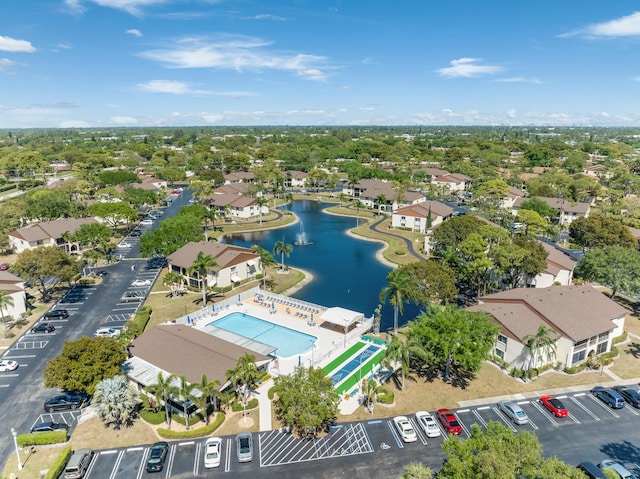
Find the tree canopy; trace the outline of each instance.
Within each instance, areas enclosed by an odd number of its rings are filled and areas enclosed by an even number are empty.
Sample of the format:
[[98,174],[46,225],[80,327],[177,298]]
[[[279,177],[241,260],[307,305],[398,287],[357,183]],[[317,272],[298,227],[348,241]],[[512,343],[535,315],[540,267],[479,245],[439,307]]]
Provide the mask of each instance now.
[[449,380],[452,375],[458,378],[464,378],[478,371],[483,362],[487,359],[500,329],[489,317],[485,312],[472,312],[453,306],[433,306],[426,312],[421,313],[413,322],[409,323],[407,334],[408,341],[418,350],[425,351],[420,358],[426,366],[442,371],[444,380]]
[[569,229],[571,240],[576,243],[585,248],[601,247],[605,246],[616,245],[628,248],[637,248],[638,244],[638,240],[633,236],[628,228],[618,221],[608,217],[595,214],[588,217],[577,218],[570,224]]
[[291,427],[298,435],[314,435],[327,429],[337,416],[340,397],[334,388],[331,380],[321,368],[306,368],[301,366],[295,369],[294,373],[289,375],[282,375],[275,378],[275,387],[277,398],[274,403],[274,408],[277,416],[286,426]]
[[439,475],[448,479],[467,479],[490,478],[513,479],[537,479],[543,477],[547,479],[585,479],[583,473],[571,465],[564,463],[555,457],[545,459],[542,454],[543,449],[535,434],[529,431],[519,431],[517,434],[503,424],[495,421],[490,421],[484,430],[477,424],[471,425],[471,437],[463,441],[453,435],[445,440],[442,446],[447,458]]
[[60,355],[48,361],[43,374],[45,381],[45,387],[54,387],[69,391],[85,392],[93,395],[97,384],[101,381],[121,374],[121,366],[127,358],[126,352],[116,339],[99,337],[94,339],[84,336],[76,341],[66,341]]
[[600,248],[589,249],[580,260],[577,267],[581,277],[587,280],[597,282],[612,289],[611,298],[618,292],[622,291],[631,295],[640,295],[640,252],[620,246],[613,245]]

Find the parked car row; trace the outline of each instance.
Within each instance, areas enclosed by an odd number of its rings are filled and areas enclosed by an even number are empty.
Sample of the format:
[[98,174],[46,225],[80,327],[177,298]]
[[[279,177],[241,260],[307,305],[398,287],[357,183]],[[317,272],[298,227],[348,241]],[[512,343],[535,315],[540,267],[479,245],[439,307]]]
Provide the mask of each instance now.
[[578,464],[577,468],[583,472],[589,479],[606,479],[605,470],[606,469],[613,471],[620,479],[637,479],[637,476],[633,474],[621,464],[613,460],[605,459],[596,466],[593,462],[586,461]]

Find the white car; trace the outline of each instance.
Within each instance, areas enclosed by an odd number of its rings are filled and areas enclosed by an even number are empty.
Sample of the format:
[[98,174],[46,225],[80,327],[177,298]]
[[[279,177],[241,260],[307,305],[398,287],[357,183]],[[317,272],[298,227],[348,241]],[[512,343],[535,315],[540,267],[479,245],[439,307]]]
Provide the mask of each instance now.
[[118,248],[130,248],[132,247],[132,243],[122,242],[117,245]]
[[149,286],[151,285],[151,281],[146,279],[135,279],[131,284],[131,286],[136,287],[142,287]]
[[14,360],[0,360],[0,372],[4,372],[13,371],[17,369],[18,367],[18,362]]
[[113,338],[117,337],[120,333],[119,329],[103,327],[98,329],[95,334],[96,337],[108,337]]
[[394,423],[402,440],[406,443],[413,442],[417,441],[417,435],[413,427],[407,417],[403,416],[398,416],[393,419]]
[[148,219],[144,219],[139,223],[142,225],[152,225],[154,220],[146,218]]
[[213,437],[206,440],[205,444],[204,453],[204,464],[205,468],[214,468],[220,466],[221,456],[221,451],[222,439],[219,437]]
[[418,423],[423,430],[427,437],[437,437],[441,435],[441,432],[434,418],[429,412],[424,411],[420,411],[415,414]]

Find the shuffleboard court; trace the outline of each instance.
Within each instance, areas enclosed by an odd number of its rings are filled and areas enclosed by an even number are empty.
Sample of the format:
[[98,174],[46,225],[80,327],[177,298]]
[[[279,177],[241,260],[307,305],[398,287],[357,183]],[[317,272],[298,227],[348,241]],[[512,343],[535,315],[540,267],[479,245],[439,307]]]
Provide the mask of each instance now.
[[355,356],[348,362],[343,365],[338,371],[331,375],[332,384],[335,386],[356,370],[372,356],[381,349],[375,345],[369,345],[366,349]]

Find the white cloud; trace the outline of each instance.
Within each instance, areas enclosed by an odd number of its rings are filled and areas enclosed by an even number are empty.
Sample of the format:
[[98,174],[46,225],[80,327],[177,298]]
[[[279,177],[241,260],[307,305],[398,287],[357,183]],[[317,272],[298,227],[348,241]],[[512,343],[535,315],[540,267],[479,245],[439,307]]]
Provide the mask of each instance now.
[[517,110],[515,109],[510,109],[506,111],[506,114],[507,118],[512,119],[516,118],[517,116]]
[[287,21],[285,20],[288,20],[284,17],[279,16],[270,14],[259,14],[252,17],[249,17],[249,19],[262,20]]
[[141,31],[137,29],[129,29],[125,30],[125,33],[138,37],[142,37],[143,35]]
[[186,94],[205,94],[210,92],[198,90],[193,90],[189,83],[169,80],[151,80],[150,82],[137,84],[138,89],[150,93],[167,93],[179,95]]
[[461,59],[451,60],[451,67],[446,67],[436,70],[441,76],[453,78],[458,77],[463,77],[468,78],[475,77],[480,75],[493,74],[500,72],[502,68],[501,66],[483,65],[477,64],[483,59],[475,58],[459,58]]
[[123,116],[114,116],[109,119],[110,123],[111,124],[117,126],[125,126],[136,125],[138,124],[138,120],[136,118]]
[[620,18],[600,23],[592,24],[580,29],[559,35],[561,37],[581,36],[592,37],[605,37],[607,38],[640,36],[640,12],[635,12],[630,15],[621,17]]
[[5,36],[0,35],[0,51],[18,52],[22,52],[31,53],[36,51],[35,47],[28,41],[24,40],[20,40]]
[[88,128],[92,126],[91,124],[81,120],[66,120],[68,121],[63,121],[58,124],[58,128]]
[[17,63],[13,61],[6,58],[0,58],[0,71],[2,71],[12,66],[17,65]]
[[163,64],[169,68],[208,68],[234,70],[238,72],[268,69],[292,72],[306,79],[315,80],[322,80],[326,78],[326,70],[331,68],[326,65],[327,57],[298,53],[300,54],[282,53],[269,50],[271,43],[260,38],[231,34],[222,36],[217,40],[206,40],[195,38],[184,38],[163,49],[150,50],[139,53],[140,57]]
[[102,7],[111,8],[124,11],[130,14],[138,16],[142,14],[141,7],[146,7],[166,3],[170,0],[65,0],[65,3],[71,12],[75,14],[80,14],[87,10],[83,3],[94,3]]
[[530,83],[539,84],[543,83],[538,79],[536,78],[532,78],[528,79],[523,77],[510,77],[508,78],[497,79],[493,81],[495,82],[512,83]]

